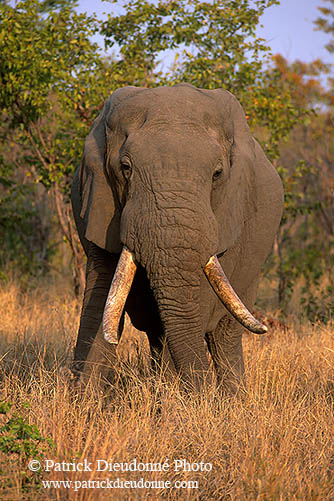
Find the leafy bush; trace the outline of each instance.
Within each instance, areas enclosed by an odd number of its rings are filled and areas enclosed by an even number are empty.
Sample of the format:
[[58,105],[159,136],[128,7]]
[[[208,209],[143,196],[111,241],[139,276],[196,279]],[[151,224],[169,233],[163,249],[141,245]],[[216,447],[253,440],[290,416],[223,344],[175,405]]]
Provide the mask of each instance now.
[[[0,414],[5,416],[6,421],[0,428],[0,452],[4,453],[11,464],[16,464],[19,470],[21,484],[23,489],[39,486],[40,482],[41,470],[31,471],[28,468],[28,463],[30,459],[43,460],[46,452],[50,451],[54,446],[52,439],[43,437],[36,425],[30,425],[20,414],[13,414],[9,419],[9,414],[13,403],[0,401]],[[29,408],[30,404],[25,404],[24,407]]]

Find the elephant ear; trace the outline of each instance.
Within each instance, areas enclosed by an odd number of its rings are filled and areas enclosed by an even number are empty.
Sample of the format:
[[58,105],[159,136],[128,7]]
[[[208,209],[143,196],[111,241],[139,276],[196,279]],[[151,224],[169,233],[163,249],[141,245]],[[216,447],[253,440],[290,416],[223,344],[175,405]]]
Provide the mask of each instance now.
[[83,156],[79,170],[72,187],[72,206],[81,240],[85,239],[112,253],[117,253],[121,252],[120,231],[120,223],[121,209],[115,188],[111,184],[106,169],[106,121],[107,117],[119,103],[138,90],[134,87],[126,87],[115,92],[108,98],[101,112],[94,122],[85,142]]
[[230,144],[230,159],[229,178],[221,189],[214,211],[220,224],[219,246],[221,250],[234,248],[239,245],[240,239],[244,235],[247,221],[253,218],[258,209],[258,192],[257,179],[259,170],[266,164],[271,165],[253,138],[247,123],[243,109],[235,97],[227,91],[221,89],[213,90],[217,103],[217,108],[220,115],[221,133],[221,140],[226,144]]

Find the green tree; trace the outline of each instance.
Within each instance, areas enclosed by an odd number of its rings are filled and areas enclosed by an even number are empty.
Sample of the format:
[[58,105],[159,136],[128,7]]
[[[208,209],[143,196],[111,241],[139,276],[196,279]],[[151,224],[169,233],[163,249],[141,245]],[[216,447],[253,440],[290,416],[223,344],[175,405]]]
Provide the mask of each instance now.
[[[332,298],[334,290],[333,272],[334,268],[334,174],[332,158],[334,154],[333,139],[334,129],[332,83],[332,66],[318,59],[310,63],[304,63],[300,61],[290,63],[279,55],[274,57],[275,71],[279,76],[283,88],[289,91],[294,106],[307,108],[309,112],[308,119],[294,127],[287,143],[280,145],[279,169],[285,186],[285,213],[278,237],[277,246],[278,253],[279,299],[281,307],[285,309],[297,284],[301,284],[301,302],[305,314],[309,319],[326,321],[333,316]],[[329,22],[322,18],[322,26],[329,27]],[[324,85],[325,76],[329,76],[328,87]],[[323,13],[334,14],[328,9],[320,9]]]
[[[64,7],[58,11],[49,9],[52,2],[45,2],[41,4],[36,0],[24,0],[13,7],[5,4],[0,6],[1,17],[0,28],[0,107],[3,124],[2,133],[7,139],[7,150],[10,143],[20,145],[24,167],[34,181],[43,185],[52,195],[56,206],[59,223],[64,236],[72,248],[77,278],[82,285],[84,280],[83,267],[83,257],[75,235],[71,217],[68,194],[73,173],[81,158],[83,142],[92,121],[102,104],[112,84],[106,75],[107,71],[97,45],[91,42],[91,36],[98,31],[98,24],[95,17],[76,13],[72,7]],[[9,156],[7,151],[7,168],[11,168]],[[61,6],[58,1],[55,6]]]
[[[155,85],[169,81],[176,83],[179,79],[206,88],[224,87],[238,95],[243,92],[245,87],[254,82],[262,68],[261,58],[268,50],[261,39],[256,36],[256,28],[264,9],[279,2],[275,0],[216,0],[212,2],[205,2],[198,0],[160,0],[156,3],[137,0],[130,0],[123,4],[126,13],[116,16],[111,14],[103,25],[102,32],[105,37],[107,47],[117,43],[120,48],[118,65],[120,77],[129,75],[133,83],[144,86]],[[176,62],[170,73],[161,66],[161,58],[171,55],[171,50]],[[131,68],[135,61],[137,67]]]
[[10,262],[10,266],[20,277],[21,283],[30,282],[32,274],[37,278],[48,270],[48,263],[51,251],[50,242],[51,226],[42,215],[40,209],[41,199],[37,184],[22,182],[22,176],[18,175],[14,170],[13,164],[9,164],[2,158],[0,162],[0,234],[1,238],[0,255],[0,278],[8,278],[4,270]]
[[[195,0],[160,0],[154,4],[148,1],[132,0],[123,3],[124,13],[118,15],[110,14],[107,21],[101,26],[107,47],[119,47],[118,57],[115,66],[117,83],[150,86],[165,84],[173,85],[181,81],[185,81],[199,87],[211,89],[219,87],[227,89],[236,95],[243,105],[252,129],[265,128],[266,132],[261,143],[272,160],[279,156],[278,146],[282,138],[286,136],[304,113],[293,105],[288,89],[284,89],[279,75],[271,71],[265,71],[266,64],[270,63],[270,51],[263,39],[256,36],[256,28],[265,9],[280,2],[276,0],[217,0],[210,2]],[[170,68],[166,68],[166,59],[174,61]]]
[[325,46],[329,53],[334,53],[334,0],[321,0],[330,4],[331,5],[327,7],[323,6],[317,8],[321,12],[322,16],[318,17],[315,22],[316,29],[324,32],[331,35],[331,39]]

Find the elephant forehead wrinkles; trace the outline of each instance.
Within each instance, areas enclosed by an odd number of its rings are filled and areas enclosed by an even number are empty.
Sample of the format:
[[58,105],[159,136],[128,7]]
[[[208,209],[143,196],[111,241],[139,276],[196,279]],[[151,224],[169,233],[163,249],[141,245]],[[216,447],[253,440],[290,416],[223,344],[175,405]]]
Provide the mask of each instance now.
[[147,131],[143,129],[130,135],[124,147],[124,153],[127,152],[132,156],[137,166],[155,166],[156,170],[168,168],[180,169],[189,166],[194,169],[200,165],[210,167],[224,155],[226,150],[211,136],[205,132],[201,134],[190,134],[184,131],[175,131],[175,127],[164,131]]
[[[111,109],[106,118],[107,126],[113,130],[118,131],[126,135],[143,127],[147,128],[151,126],[155,128],[174,126],[178,123],[183,130],[185,127],[194,128],[202,127],[207,130],[216,131],[218,137],[222,135],[222,125],[224,122],[225,135],[228,140],[232,137],[232,128],[227,124],[231,123],[231,116],[226,116],[224,121],[222,118],[222,111],[218,106],[213,94],[206,92],[200,92],[196,89],[188,87],[183,89],[178,86],[174,88],[146,89],[141,92],[136,93],[128,97]],[[229,110],[222,110],[226,113],[229,114]]]

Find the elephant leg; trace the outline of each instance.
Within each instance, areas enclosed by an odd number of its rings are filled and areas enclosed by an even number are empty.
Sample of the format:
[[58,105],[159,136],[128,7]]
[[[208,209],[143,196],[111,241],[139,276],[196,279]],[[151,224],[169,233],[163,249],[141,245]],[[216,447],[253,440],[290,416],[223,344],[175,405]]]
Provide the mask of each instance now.
[[186,350],[187,356],[186,364],[184,358],[184,352],[177,347],[176,351],[174,347],[169,348],[172,362],[176,368],[176,372],[181,378],[181,386],[187,393],[193,391],[198,392],[202,391],[204,382],[209,380],[209,363],[204,338],[199,338],[191,342],[190,340],[188,345],[181,347]]
[[215,331],[206,333],[206,339],[209,351],[211,355],[214,365],[218,384],[220,385],[230,393],[236,393],[241,384],[244,384],[244,366],[242,346],[242,333],[243,329],[230,315],[225,315],[220,319]]
[[[222,386],[229,393],[236,393],[241,387],[245,387],[243,351],[242,346],[242,339],[243,327],[233,318],[229,314],[225,314],[219,322],[215,331],[206,333],[206,339],[209,351],[213,360],[218,384]],[[248,308],[252,308],[255,301],[258,283],[258,279],[255,279],[252,284],[248,287],[247,294],[247,299],[245,303]]]
[[77,379],[85,383],[93,375],[98,378],[103,377],[107,377],[116,355],[116,344],[110,344],[104,340],[102,333],[102,320],[105,303],[109,290],[112,278],[118,262],[117,256],[113,255],[91,243],[88,250],[86,273],[86,284],[85,288],[78,336],[74,354],[74,358],[72,370]]

